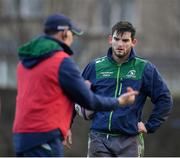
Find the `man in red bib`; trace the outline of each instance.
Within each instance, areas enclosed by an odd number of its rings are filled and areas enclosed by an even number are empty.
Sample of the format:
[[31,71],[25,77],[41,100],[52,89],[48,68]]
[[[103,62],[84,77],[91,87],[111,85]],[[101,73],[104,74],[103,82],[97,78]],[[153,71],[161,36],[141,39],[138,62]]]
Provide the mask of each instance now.
[[133,103],[137,94],[137,92],[130,88],[126,94],[117,98],[107,98],[96,95],[90,91],[90,90],[86,85],[77,66],[70,56],[74,53],[70,48],[70,47],[73,42],[73,35],[81,35],[82,31],[67,17],[61,14],[56,14],[49,16],[45,22],[44,31],[45,34],[33,39],[18,49],[19,61],[17,68],[17,89],[16,110],[13,128],[13,139],[15,151],[17,156],[34,157],[40,156],[44,157],[55,156],[64,156],[63,151],[63,146],[62,141],[67,139],[68,131],[72,122],[74,110],[74,102],[88,109],[100,111],[101,110],[109,111],[117,108],[121,105],[125,105],[127,103]]

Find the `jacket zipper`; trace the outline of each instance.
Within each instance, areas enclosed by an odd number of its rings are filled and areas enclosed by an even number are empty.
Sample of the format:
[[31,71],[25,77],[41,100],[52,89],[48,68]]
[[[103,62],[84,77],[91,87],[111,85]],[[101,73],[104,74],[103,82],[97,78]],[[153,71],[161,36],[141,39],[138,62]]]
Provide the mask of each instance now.
[[[118,68],[117,77],[116,84],[115,97],[115,99],[118,95],[119,94],[121,93],[122,85],[122,83],[120,83],[120,89],[119,86],[119,82],[121,79],[120,80],[120,75],[121,65],[119,65]],[[111,127],[112,117],[113,111],[111,111],[109,116],[109,120],[108,127],[109,131],[111,131]],[[119,92],[118,94],[118,90],[119,88]]]
[[120,82],[121,80],[120,85],[118,96],[122,95],[121,94],[122,88],[122,78],[120,78]]

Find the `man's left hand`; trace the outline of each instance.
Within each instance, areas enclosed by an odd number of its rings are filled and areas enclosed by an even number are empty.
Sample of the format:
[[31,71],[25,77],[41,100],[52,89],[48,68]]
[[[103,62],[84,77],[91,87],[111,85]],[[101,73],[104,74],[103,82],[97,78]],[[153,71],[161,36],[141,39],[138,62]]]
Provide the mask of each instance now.
[[147,133],[147,130],[143,122],[138,122],[138,132],[141,133]]

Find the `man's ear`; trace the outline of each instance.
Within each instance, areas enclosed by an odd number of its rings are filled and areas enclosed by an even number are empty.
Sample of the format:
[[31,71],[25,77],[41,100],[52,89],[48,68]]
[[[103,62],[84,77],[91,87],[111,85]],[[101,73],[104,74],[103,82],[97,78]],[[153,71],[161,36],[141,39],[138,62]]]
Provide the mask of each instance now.
[[64,30],[62,33],[63,39],[66,39],[67,37],[67,30]]
[[112,42],[112,35],[109,35],[108,40],[108,42],[111,46]]
[[134,47],[137,43],[138,42],[137,39],[133,39],[132,43],[132,47]]

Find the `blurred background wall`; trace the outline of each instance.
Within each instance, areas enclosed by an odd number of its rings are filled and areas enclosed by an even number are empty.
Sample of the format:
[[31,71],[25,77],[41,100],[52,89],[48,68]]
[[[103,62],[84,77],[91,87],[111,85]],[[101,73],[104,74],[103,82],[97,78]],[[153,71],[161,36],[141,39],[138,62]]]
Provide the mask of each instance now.
[[[180,156],[180,143],[179,139],[180,125],[180,71],[179,73],[180,61],[180,13],[179,8],[180,4],[180,0],[92,0],[0,0],[0,108],[1,112],[0,117],[0,156],[15,156],[12,145],[12,134],[11,132],[15,108],[16,86],[16,65],[18,60],[17,55],[17,48],[26,41],[42,33],[44,19],[50,14],[60,12],[65,14],[74,20],[86,32],[82,37],[78,37],[72,47],[76,53],[74,57],[80,68],[82,70],[89,61],[97,57],[105,55],[108,47],[108,36],[111,31],[112,25],[118,21],[123,20],[127,20],[133,23],[137,30],[137,35],[138,43],[136,49],[139,55],[148,59],[156,65],[165,79],[172,93],[174,101],[174,107],[171,116],[155,134],[145,135],[145,156]],[[87,139],[90,122],[85,121],[76,116],[73,126],[73,145],[71,150],[65,149],[65,156],[86,156],[87,146]],[[147,101],[144,112],[144,120],[148,117],[152,107],[151,103]]]

